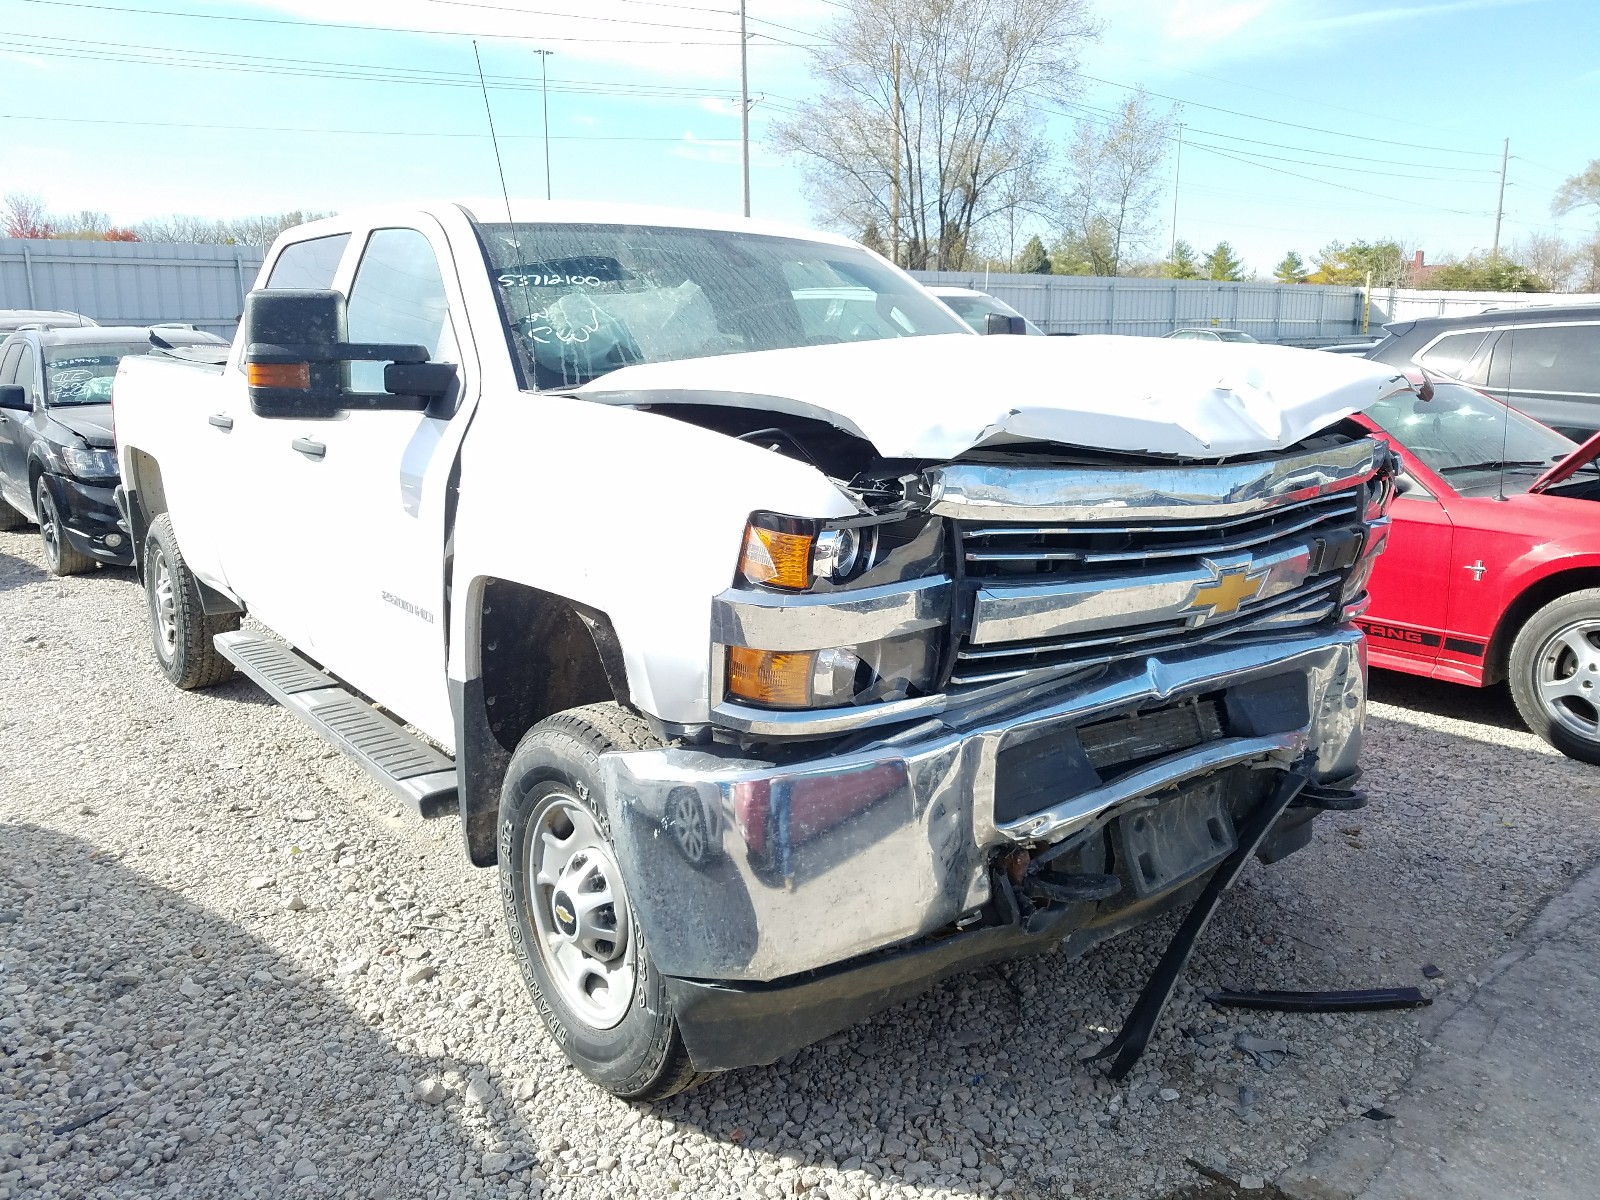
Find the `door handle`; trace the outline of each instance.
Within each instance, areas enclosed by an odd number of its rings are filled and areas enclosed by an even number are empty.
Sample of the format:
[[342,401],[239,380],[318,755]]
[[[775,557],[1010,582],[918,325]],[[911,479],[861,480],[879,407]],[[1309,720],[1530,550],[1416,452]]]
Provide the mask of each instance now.
[[324,443],[306,438],[294,438],[291,443],[292,448],[306,457],[315,461],[320,461],[325,457],[326,447]]
[[208,423],[213,426],[224,432],[230,432],[234,425],[234,419],[225,414],[219,413],[208,416]]

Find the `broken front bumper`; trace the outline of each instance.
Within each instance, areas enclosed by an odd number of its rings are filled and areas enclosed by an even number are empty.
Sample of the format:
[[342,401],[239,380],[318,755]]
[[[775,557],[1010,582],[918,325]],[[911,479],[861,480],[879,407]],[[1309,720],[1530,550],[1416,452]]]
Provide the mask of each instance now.
[[[609,754],[602,758],[613,836],[634,908],[660,973],[685,979],[771,983],[910,943],[970,919],[991,901],[991,863],[998,851],[1051,844],[1096,827],[1177,784],[1243,766],[1283,767],[1309,756],[1315,781],[1338,781],[1353,774],[1359,754],[1365,690],[1364,642],[1353,625],[1337,629],[1118,664],[997,707],[946,713],[862,748],[822,758],[765,761],[712,750],[676,748]],[[1207,734],[1152,762],[1148,754],[1106,776],[1074,757],[1078,730],[1123,716],[1169,709],[1190,700],[1209,702],[1219,717]]]

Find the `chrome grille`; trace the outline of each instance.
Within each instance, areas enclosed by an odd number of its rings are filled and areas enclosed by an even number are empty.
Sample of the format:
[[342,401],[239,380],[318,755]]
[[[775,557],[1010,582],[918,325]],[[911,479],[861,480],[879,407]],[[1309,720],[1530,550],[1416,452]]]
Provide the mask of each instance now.
[[[1257,511],[1207,520],[1128,521],[1108,512],[1108,520],[1064,523],[956,521],[964,571],[964,624],[947,687],[953,691],[1007,681],[1038,672],[1078,668],[1326,621],[1337,614],[1353,536],[1362,532],[1363,488],[1350,488]],[[1229,612],[1188,611],[1186,583],[1172,603],[1172,579],[1185,573],[1253,572],[1275,561],[1291,572]],[[1053,626],[1048,636],[1013,637],[1016,626],[1032,622],[1038,628]],[[1084,593],[1115,601],[1089,613]],[[1008,622],[994,617],[997,610],[1024,614]]]
[[968,523],[960,529],[966,577],[986,579],[1038,579],[1067,574],[1086,567],[1161,559],[1212,557],[1248,551],[1326,525],[1337,525],[1359,520],[1362,497],[1359,489],[1277,507],[1266,512],[1206,522],[1085,522],[1063,525]]

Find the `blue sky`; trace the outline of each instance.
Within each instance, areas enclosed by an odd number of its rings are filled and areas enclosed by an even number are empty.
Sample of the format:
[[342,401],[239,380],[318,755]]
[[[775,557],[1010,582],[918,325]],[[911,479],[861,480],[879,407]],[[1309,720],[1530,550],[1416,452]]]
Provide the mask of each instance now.
[[[0,0],[0,190],[37,192],[54,210],[98,209],[125,223],[171,211],[222,216],[446,195],[486,204],[499,192],[468,33],[478,37],[512,192],[539,197],[545,188],[537,48],[548,49],[552,184],[555,196],[738,210],[737,23],[722,0],[267,0],[249,5],[210,0]],[[1185,127],[1177,233],[1201,249],[1225,238],[1263,275],[1291,247],[1308,257],[1328,239],[1396,237],[1437,257],[1490,245],[1502,138],[1512,139],[1503,244],[1535,231],[1583,235],[1600,223],[1594,210],[1555,222],[1548,211],[1553,189],[1600,152],[1600,4],[1592,0],[1100,0],[1103,36],[1085,52],[1084,113],[1111,108],[1136,84],[1179,102]],[[810,224],[797,165],[765,151],[762,130],[811,92],[805,47],[836,10],[833,0],[750,0],[755,214]],[[1051,136],[1067,141],[1072,121],[1051,117]],[[1161,218],[1160,248],[1170,235],[1170,193]]]

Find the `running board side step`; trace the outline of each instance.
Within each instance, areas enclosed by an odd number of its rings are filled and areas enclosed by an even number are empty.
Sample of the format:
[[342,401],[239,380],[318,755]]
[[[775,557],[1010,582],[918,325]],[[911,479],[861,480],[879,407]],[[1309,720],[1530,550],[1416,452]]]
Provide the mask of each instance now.
[[265,692],[360,765],[398,799],[423,818],[448,815],[458,810],[455,762],[349,691],[285,644],[247,632],[239,631],[217,634],[213,641],[218,651]]

